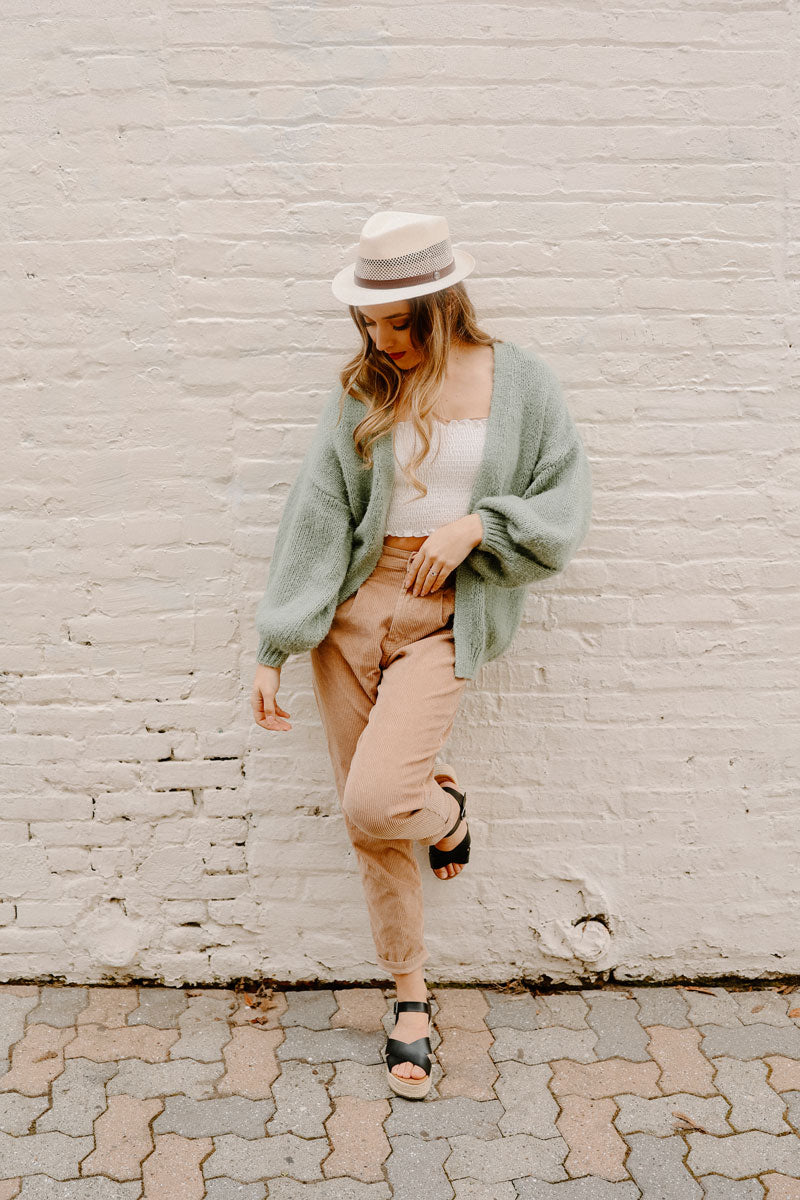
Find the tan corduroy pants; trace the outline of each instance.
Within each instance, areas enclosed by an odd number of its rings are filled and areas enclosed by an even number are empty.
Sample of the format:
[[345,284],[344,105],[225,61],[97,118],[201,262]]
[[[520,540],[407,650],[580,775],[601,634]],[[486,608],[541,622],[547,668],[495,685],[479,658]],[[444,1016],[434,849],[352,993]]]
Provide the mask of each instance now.
[[418,969],[429,958],[424,942],[422,880],[412,844],[416,841],[427,847],[442,839],[458,817],[458,803],[433,778],[436,757],[451,730],[466,681],[454,675],[455,651],[452,626],[456,588],[451,576],[437,590],[417,596],[403,587],[407,562],[414,550],[384,544],[377,566],[355,594],[338,606],[329,633],[311,653],[313,687],[327,741],[345,825],[358,860],[379,966],[396,975]]

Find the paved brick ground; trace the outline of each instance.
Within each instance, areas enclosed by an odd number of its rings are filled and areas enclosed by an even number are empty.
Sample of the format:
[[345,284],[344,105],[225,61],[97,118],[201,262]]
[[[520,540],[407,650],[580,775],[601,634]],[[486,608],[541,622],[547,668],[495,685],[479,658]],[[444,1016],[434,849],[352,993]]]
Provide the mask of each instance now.
[[240,990],[0,985],[0,1200],[205,1200],[418,1200],[764,1200],[800,1200],[800,990],[777,984],[743,990],[718,987],[610,987],[539,994],[516,990],[434,988],[434,1085],[423,1103],[397,1098],[385,1082],[380,1050],[392,1026],[393,989],[367,988],[249,992]]

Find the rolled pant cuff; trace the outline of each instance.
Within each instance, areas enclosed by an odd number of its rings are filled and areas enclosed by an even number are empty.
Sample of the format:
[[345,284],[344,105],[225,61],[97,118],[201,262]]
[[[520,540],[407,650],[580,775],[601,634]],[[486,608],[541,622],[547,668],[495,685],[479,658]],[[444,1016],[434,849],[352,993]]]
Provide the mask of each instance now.
[[[445,821],[441,832],[427,837],[414,839],[422,846],[427,848],[444,839],[445,835],[449,832],[458,819],[459,809],[460,807],[458,801],[451,797],[451,803],[455,805],[455,814],[451,811],[448,815]],[[449,796],[449,792],[444,794]]]
[[400,962],[383,958],[376,956],[378,964],[382,968],[392,974],[407,974],[420,968],[430,957],[427,949],[423,949],[417,956],[404,962]]

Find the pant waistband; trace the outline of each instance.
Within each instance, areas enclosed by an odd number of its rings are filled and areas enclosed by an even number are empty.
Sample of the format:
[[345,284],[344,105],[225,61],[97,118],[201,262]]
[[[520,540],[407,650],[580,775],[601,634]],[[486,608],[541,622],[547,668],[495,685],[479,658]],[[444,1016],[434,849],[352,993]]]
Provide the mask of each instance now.
[[407,565],[409,558],[416,552],[416,548],[406,547],[406,548],[384,544],[378,561],[378,565],[399,571],[404,571]]

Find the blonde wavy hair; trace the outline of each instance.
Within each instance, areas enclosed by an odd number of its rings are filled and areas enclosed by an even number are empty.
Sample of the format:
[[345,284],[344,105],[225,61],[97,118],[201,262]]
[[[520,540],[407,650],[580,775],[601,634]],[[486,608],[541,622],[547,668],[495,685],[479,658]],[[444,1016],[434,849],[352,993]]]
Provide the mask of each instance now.
[[340,407],[340,419],[346,393],[365,403],[368,412],[353,430],[354,444],[365,470],[373,467],[372,444],[395,426],[405,411],[420,437],[421,445],[403,471],[406,478],[421,495],[427,495],[427,489],[414,473],[430,449],[434,426],[431,414],[443,385],[450,347],[454,343],[492,346],[503,339],[493,337],[479,327],[473,306],[462,281],[447,288],[408,299],[411,345],[425,355],[418,365],[403,372],[386,354],[375,348],[363,316],[357,306],[349,305],[349,312],[361,335],[362,347],[345,366],[339,376],[343,391]]

